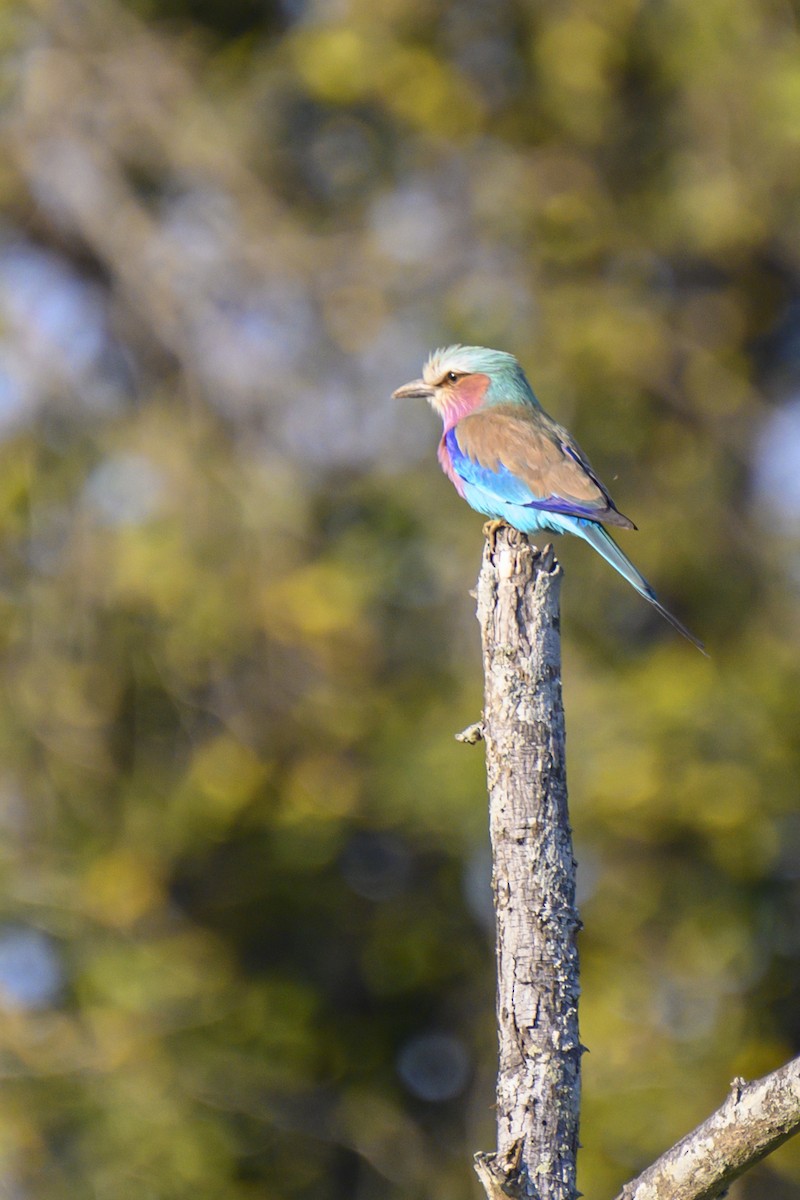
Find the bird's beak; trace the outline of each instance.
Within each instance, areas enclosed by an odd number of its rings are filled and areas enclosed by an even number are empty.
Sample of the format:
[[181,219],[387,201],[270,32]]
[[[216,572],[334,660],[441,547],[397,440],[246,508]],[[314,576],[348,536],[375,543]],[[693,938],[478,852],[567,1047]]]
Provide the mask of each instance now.
[[425,383],[422,379],[418,379],[411,382],[396,389],[392,394],[392,399],[420,399],[431,400],[434,395],[434,389]]

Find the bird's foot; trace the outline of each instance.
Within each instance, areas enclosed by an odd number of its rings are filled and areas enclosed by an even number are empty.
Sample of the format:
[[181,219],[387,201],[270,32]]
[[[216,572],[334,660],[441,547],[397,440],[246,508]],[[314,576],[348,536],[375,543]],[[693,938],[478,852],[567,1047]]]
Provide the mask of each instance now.
[[498,532],[503,528],[507,527],[507,522],[502,519],[493,519],[484,523],[482,531],[488,543],[490,553],[494,553],[496,548],[496,540]]

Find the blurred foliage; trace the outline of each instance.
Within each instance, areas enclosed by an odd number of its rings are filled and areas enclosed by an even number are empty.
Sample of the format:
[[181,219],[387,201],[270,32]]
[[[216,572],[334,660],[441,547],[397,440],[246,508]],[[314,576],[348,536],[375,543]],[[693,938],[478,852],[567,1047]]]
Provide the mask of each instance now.
[[[478,715],[482,680],[470,597],[481,545],[480,520],[460,503],[435,466],[436,420],[387,399],[435,345],[455,340],[499,345],[521,355],[546,407],[570,426],[641,531],[631,554],[711,650],[705,662],[583,546],[563,546],[565,679],[572,804],[582,887],[585,1086],[581,1190],[599,1198],[617,1187],[720,1102],[732,1076],[764,1073],[800,1049],[800,535],[800,12],[792,0],[577,0],[570,2],[387,0],[129,0],[6,0],[0,12],[3,100],[0,262],[0,1192],[19,1198],[462,1200],[479,1195],[468,1158],[493,1144],[493,976],[483,760],[451,737]],[[800,1197],[800,1153],[791,1143],[738,1186],[737,1197]]]

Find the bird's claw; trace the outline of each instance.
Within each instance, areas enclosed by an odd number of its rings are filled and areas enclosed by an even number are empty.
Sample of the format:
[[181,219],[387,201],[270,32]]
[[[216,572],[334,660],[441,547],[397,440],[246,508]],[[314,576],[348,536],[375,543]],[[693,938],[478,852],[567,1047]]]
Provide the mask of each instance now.
[[503,528],[507,526],[507,522],[501,519],[493,519],[484,523],[483,528],[483,533],[488,543],[490,553],[494,554],[496,547],[496,540],[498,532]]

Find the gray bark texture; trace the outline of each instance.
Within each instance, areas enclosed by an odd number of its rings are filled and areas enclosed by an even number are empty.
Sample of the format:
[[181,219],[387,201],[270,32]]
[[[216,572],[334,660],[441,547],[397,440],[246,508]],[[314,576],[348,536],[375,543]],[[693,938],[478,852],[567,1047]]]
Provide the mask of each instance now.
[[641,1175],[624,1187],[617,1200],[710,1200],[724,1192],[730,1183],[800,1130],[800,1058],[796,1058],[769,1075],[749,1084],[738,1078],[734,1081],[727,1099],[715,1113],[668,1151]]
[[[490,522],[476,596],[482,636],[486,703],[482,720],[456,736],[465,743],[485,740],[497,938],[499,1067],[497,1085],[497,1152],[476,1154],[475,1168],[489,1200],[574,1200],[579,1121],[581,1048],[578,1035],[578,959],[576,937],[580,924],[575,905],[575,869],[567,805],[564,716],[561,695],[559,605],[561,570],[549,546],[540,552],[516,531]],[[736,1079],[722,1107],[622,1189],[616,1200],[708,1200],[724,1194],[730,1183],[800,1130],[800,1061],[798,1057],[764,1078],[749,1083]]]
[[575,940],[580,923],[575,906],[575,867],[567,805],[564,719],[561,693],[559,607],[561,571],[550,546],[540,553],[521,533],[504,526],[488,534],[477,590],[477,611],[482,634],[486,702],[482,725],[464,732],[463,740],[485,739],[497,937],[499,1065],[497,1085],[497,1153],[475,1155],[476,1170],[490,1200],[535,1196],[536,1200],[574,1200],[578,1140],[581,1048],[578,1033],[578,954]]

